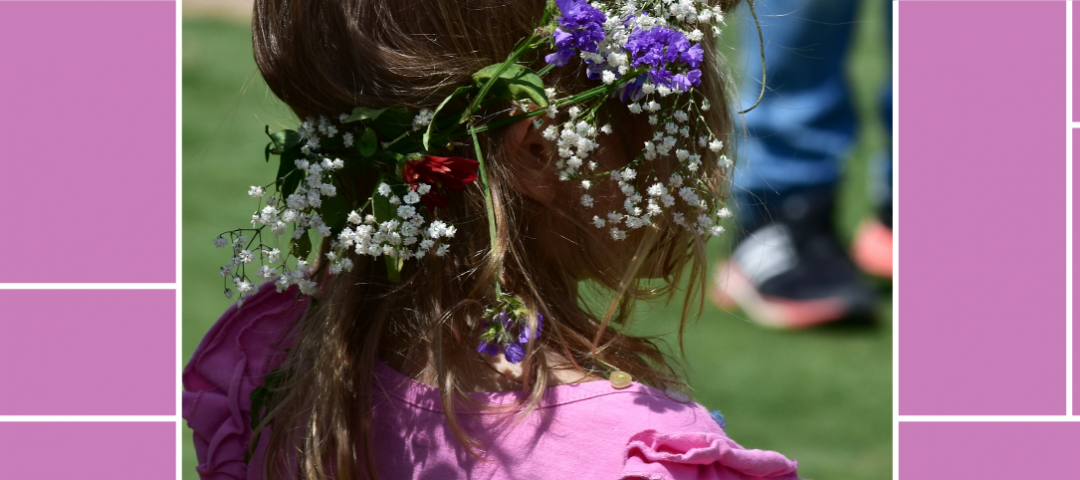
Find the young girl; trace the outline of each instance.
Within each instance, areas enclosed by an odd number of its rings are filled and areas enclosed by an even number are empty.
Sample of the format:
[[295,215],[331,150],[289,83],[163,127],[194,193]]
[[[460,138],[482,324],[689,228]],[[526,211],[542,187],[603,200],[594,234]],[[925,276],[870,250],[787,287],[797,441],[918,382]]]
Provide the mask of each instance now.
[[[704,479],[796,478],[796,463],[774,452],[744,449],[725,436],[721,419],[688,399],[685,385],[657,345],[624,332],[637,300],[673,295],[684,272],[690,272],[686,301],[701,283],[704,237],[721,233],[723,184],[730,165],[722,143],[733,129],[713,45],[729,3],[692,0],[552,1],[324,0],[257,0],[253,24],[256,62],[271,89],[305,122],[298,130],[273,133],[265,155],[280,155],[278,179],[248,192],[260,202],[250,228],[226,232],[214,242],[233,251],[221,273],[241,298],[206,335],[184,372],[184,416],[193,430],[203,479],[589,478]],[[586,300],[589,286],[612,295],[608,306],[593,312]],[[273,280],[256,288],[246,274],[259,263],[258,276]],[[310,264],[311,235],[323,240]]]

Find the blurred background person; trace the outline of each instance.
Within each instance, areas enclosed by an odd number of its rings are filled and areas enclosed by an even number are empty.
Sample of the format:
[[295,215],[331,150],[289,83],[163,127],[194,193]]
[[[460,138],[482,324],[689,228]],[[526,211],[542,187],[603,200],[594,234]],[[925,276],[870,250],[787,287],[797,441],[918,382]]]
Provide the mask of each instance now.
[[[838,192],[845,159],[853,147],[856,136],[856,117],[852,92],[844,71],[858,0],[758,0],[757,7],[765,49],[766,89],[760,104],[745,115],[746,138],[739,146],[739,159],[733,191],[738,210],[739,233],[729,257],[718,265],[711,294],[714,301],[725,310],[742,309],[751,320],[766,326],[790,329],[806,328],[834,321],[872,319],[878,307],[876,295],[858,270],[889,279],[892,274],[892,199],[891,138],[885,149],[877,153],[871,165],[871,190],[876,214],[861,223],[849,250],[842,245],[834,221]],[[753,105],[761,91],[761,60],[758,47],[759,38],[746,7],[742,9],[741,48],[747,58],[740,93],[745,109]],[[890,137],[892,125],[891,75],[880,88],[878,114]]]

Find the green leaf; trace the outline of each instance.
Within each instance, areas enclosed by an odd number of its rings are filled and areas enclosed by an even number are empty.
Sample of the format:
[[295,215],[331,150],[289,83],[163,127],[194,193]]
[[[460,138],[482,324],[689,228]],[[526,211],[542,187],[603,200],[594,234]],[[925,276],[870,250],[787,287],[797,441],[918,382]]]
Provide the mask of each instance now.
[[297,169],[294,161],[303,157],[299,147],[295,145],[281,153],[279,168],[276,179],[276,183],[279,190],[282,194],[282,199],[287,199],[296,189],[299,185],[302,175]]
[[378,145],[378,139],[375,130],[371,128],[367,128],[361,135],[360,140],[356,145],[356,149],[361,156],[366,158],[372,156],[377,151]]
[[[423,138],[423,146],[426,151],[432,151],[431,143],[436,127],[439,115],[442,111],[452,100],[476,89],[474,86],[463,86],[458,88],[450,95],[443,100],[434,111],[431,123],[428,126]],[[443,146],[440,144],[435,147]],[[462,123],[459,119],[458,123]]]
[[266,126],[265,131],[273,143],[272,153],[279,154],[283,151],[299,144],[301,139],[298,133],[293,130],[284,130],[270,134],[269,126]]
[[403,106],[395,105],[395,106],[387,108],[379,115],[378,120],[370,123],[383,137],[390,140],[395,139],[404,134],[411,131],[413,119],[416,115]]
[[312,244],[309,233],[305,232],[299,239],[293,240],[290,244],[290,250],[292,255],[301,260],[306,260],[310,254],[312,248]]
[[340,183],[335,181],[334,183],[337,190],[336,195],[332,197],[322,196],[321,214],[323,221],[335,234],[340,232],[346,223],[349,211],[353,209],[353,204],[348,200],[349,196]]
[[[517,100],[528,99],[541,108],[547,107],[549,103],[545,93],[543,81],[536,73],[525,67],[515,64],[511,64],[498,77],[488,93],[492,94],[502,100]],[[494,76],[502,64],[496,64],[484,68],[473,75],[474,85],[482,86]]]
[[349,123],[366,120],[375,120],[388,109],[374,109],[363,107],[355,107],[350,116],[342,123]]

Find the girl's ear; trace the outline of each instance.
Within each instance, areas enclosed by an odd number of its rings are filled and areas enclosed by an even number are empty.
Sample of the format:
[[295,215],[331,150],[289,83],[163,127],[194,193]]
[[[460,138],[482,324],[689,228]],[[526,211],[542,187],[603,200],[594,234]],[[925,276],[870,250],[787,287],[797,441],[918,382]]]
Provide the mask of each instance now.
[[545,205],[551,204],[556,196],[557,173],[553,161],[553,145],[541,135],[540,129],[536,127],[530,118],[508,126],[504,138],[504,146],[509,158],[512,172],[511,183],[513,187],[524,195]]

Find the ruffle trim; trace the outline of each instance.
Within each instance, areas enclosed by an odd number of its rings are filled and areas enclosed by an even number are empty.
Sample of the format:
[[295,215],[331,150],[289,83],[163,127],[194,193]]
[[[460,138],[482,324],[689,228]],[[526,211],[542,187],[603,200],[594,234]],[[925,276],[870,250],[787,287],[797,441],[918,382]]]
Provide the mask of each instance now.
[[654,430],[647,430],[632,436],[628,443],[624,468],[618,479],[679,480],[691,479],[702,480],[736,480],[759,479],[797,480],[797,461],[790,460],[777,452],[745,449],[724,435],[715,433],[683,433],[661,434]]
[[302,314],[307,305],[305,296],[297,302],[295,288],[278,294],[271,282],[261,285],[259,292],[248,298],[241,309],[233,305],[215,324],[200,343],[182,374],[185,391],[182,395],[182,415],[192,430],[199,464],[197,470],[203,480],[245,480],[253,476],[243,461],[251,436],[250,393],[261,385],[268,368],[283,360],[279,351],[282,335],[292,322]]

